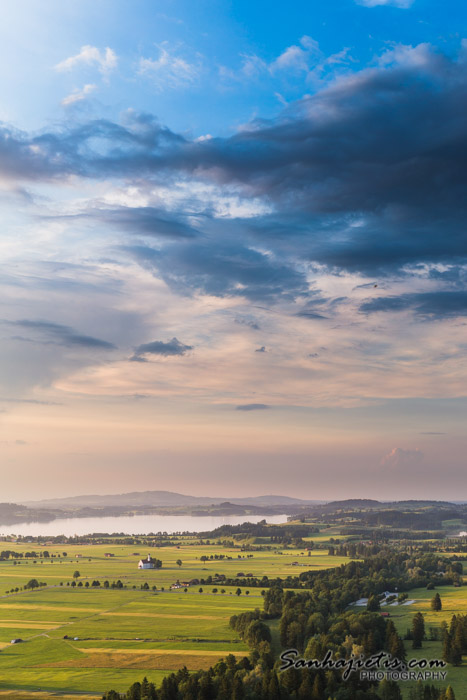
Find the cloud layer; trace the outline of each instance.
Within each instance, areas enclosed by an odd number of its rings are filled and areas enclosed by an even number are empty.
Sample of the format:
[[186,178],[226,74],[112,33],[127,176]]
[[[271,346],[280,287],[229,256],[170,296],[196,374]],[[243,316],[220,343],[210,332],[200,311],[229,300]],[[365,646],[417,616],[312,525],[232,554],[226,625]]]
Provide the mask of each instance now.
[[[256,121],[232,137],[191,140],[157,124],[153,117],[130,115],[122,125],[99,119],[67,130],[46,133],[32,137],[3,126],[0,133],[1,172],[6,179],[23,181],[54,180],[69,176],[103,179],[110,177],[141,179],[157,184],[182,182],[188,178],[217,188],[218,194],[232,186],[244,202],[258,197],[270,207],[270,213],[251,222],[247,231],[257,248],[275,246],[282,256],[287,247],[293,256],[334,269],[373,275],[403,270],[404,266],[434,262],[465,264],[467,248],[462,222],[467,211],[463,192],[467,184],[464,163],[467,128],[460,116],[467,108],[464,48],[454,61],[423,44],[416,47],[396,47],[382,55],[377,66],[337,79],[333,84],[291,106],[276,121]],[[174,274],[197,287],[201,274],[211,279],[204,287],[224,286],[227,293],[232,292],[231,282],[250,285],[252,276],[266,292],[254,291],[256,297],[276,294],[271,279],[287,278],[298,294],[302,287],[298,270],[266,260],[263,254],[237,246],[238,274],[231,276],[232,243],[218,234],[214,247],[200,240],[199,246],[172,249]],[[149,206],[99,214],[145,234],[192,237],[197,228],[180,219],[180,212],[168,216]],[[69,60],[71,66],[96,52],[84,52]],[[216,281],[211,269],[216,267],[227,282]],[[205,227],[213,213],[203,209]],[[66,99],[79,100],[80,92]],[[157,259],[164,258],[164,251],[157,253]]]

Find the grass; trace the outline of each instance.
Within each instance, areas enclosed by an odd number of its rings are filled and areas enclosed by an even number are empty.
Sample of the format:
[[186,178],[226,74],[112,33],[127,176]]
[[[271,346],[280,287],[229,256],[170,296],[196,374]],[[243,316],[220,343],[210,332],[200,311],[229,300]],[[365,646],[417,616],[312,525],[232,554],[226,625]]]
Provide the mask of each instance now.
[[[399,634],[403,637],[411,626],[414,615],[419,611],[423,614],[425,622],[425,629],[428,636],[430,627],[440,628],[442,620],[449,623],[454,614],[467,614],[467,587],[455,588],[451,586],[438,586],[435,591],[429,591],[424,588],[416,589],[409,592],[409,599],[414,600],[414,604],[407,606],[389,606],[382,609],[389,612]],[[448,665],[447,669],[447,677],[445,682],[434,682],[435,686],[447,687],[450,683],[454,689],[456,700],[467,700],[467,689],[466,676],[467,666],[465,657],[462,666],[456,667]],[[405,641],[405,645],[408,659],[413,658],[442,659],[442,643],[438,641],[424,641],[421,649],[413,650],[410,641]],[[431,600],[437,591],[440,595],[443,607],[441,611],[435,612],[431,610]],[[400,683],[405,693],[404,698],[407,698],[413,683]]]
[[[112,688],[121,692],[144,675],[157,684],[169,673],[185,665],[190,670],[205,669],[229,652],[241,657],[250,651],[228,624],[230,615],[262,606],[261,588],[243,588],[240,596],[235,595],[236,587],[225,586],[221,583],[203,584],[201,595],[198,584],[186,592],[168,590],[176,580],[205,579],[220,574],[233,578],[240,572],[258,577],[265,575],[271,578],[298,574],[302,571],[335,567],[350,560],[344,557],[330,557],[321,550],[305,551],[289,549],[266,549],[249,553],[220,544],[200,545],[187,538],[182,545],[150,549],[151,556],[163,560],[163,569],[139,571],[136,563],[149,552],[134,545],[67,545],[43,547],[20,543],[3,546],[16,551],[46,550],[55,558],[39,558],[35,564],[25,559],[15,565],[11,560],[0,562],[0,690],[12,690],[16,699],[21,691],[57,693],[101,693]],[[66,586],[72,581],[75,569],[80,572],[79,581],[122,581],[126,589],[87,588]],[[47,587],[7,594],[7,590],[25,585],[31,577],[47,583]],[[157,586],[157,592],[140,590],[140,585]],[[21,637],[25,643],[10,645],[10,639]],[[222,554],[231,559],[214,559]],[[202,555],[214,558],[201,561]],[[178,558],[183,562],[180,568],[176,563]]]

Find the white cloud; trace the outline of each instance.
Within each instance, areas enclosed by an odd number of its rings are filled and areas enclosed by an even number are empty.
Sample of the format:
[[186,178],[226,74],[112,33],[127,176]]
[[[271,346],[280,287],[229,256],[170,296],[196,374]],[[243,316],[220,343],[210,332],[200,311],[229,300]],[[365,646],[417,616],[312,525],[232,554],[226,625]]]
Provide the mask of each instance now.
[[71,94],[64,98],[63,98],[61,102],[62,106],[67,107],[78,102],[82,101],[92,92],[98,87],[94,84],[87,84],[81,89],[74,89]]
[[397,447],[393,449],[381,459],[381,466],[397,467],[404,466],[420,462],[423,459],[424,455],[417,447],[415,450],[405,449]]
[[429,43],[422,43],[415,46],[400,44],[396,44],[382,54],[378,60],[379,65],[383,66],[400,65],[419,68],[428,67],[433,65],[434,53]]
[[71,70],[80,65],[97,66],[101,73],[107,74],[117,66],[117,57],[114,51],[108,47],[104,51],[89,45],[82,47],[79,53],[66,59],[55,66],[55,69],[62,72]]
[[165,42],[158,46],[159,52],[158,58],[154,59],[141,57],[139,64],[139,74],[149,76],[158,90],[166,88],[178,88],[185,87],[194,83],[198,80],[201,70],[201,64],[198,55],[198,61],[192,64],[180,56],[173,53],[168,47],[167,42]]
[[[242,54],[243,62],[242,68],[241,70],[244,75],[248,77],[255,77],[264,72],[264,71],[268,71],[268,64],[261,58],[254,54],[250,55]],[[234,78],[236,74],[232,74]]]
[[367,7],[384,6],[392,6],[407,9],[413,4],[414,0],[356,0],[357,4],[363,5]]
[[274,62],[271,69],[300,70],[308,71],[308,52],[296,45],[292,45],[285,50]]
[[318,43],[310,37],[305,35],[301,38],[300,42],[301,46],[297,45],[291,45],[270,64],[270,69],[273,73],[276,70],[308,71],[309,67],[310,59],[321,54]]
[[[242,66],[239,75],[221,66],[220,71],[221,77],[236,80],[243,78],[256,79],[266,75],[277,77],[294,74],[304,74],[306,79],[315,78],[320,79],[323,75],[338,66],[347,64],[354,60],[349,54],[349,48],[345,47],[337,53],[327,56],[321,50],[317,41],[310,36],[304,35],[297,44],[289,46],[276,58],[269,63],[255,54],[241,54]],[[283,101],[279,95],[275,93],[278,98]]]

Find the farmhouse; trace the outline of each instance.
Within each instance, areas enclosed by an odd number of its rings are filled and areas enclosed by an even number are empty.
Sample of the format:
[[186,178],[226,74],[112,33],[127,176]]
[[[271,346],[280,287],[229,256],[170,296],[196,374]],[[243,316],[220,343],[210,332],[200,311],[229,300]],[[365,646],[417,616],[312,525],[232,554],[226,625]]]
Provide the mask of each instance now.
[[147,559],[141,559],[138,564],[138,568],[141,569],[152,569],[156,568],[156,566],[155,559],[154,561],[148,553]]
[[106,553],[103,555],[107,558],[110,558],[115,556],[114,553]]

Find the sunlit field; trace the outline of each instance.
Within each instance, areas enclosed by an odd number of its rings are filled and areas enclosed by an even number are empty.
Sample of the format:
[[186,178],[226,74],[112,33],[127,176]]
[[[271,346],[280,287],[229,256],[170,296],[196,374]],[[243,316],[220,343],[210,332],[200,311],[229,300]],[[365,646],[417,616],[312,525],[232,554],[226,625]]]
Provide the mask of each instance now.
[[[228,626],[230,615],[262,606],[261,587],[234,587],[217,582],[193,585],[184,590],[169,590],[176,581],[214,578],[218,573],[233,578],[238,574],[284,578],[307,570],[328,568],[349,561],[344,557],[331,557],[321,550],[307,551],[288,549],[242,552],[237,548],[214,545],[205,546],[185,544],[150,549],[151,557],[163,560],[162,569],[138,570],[138,561],[149,553],[135,545],[49,546],[3,543],[1,548],[25,552],[46,550],[52,556],[35,560],[1,561],[0,567],[0,689],[63,691],[100,693],[111,688],[123,691],[135,680],[146,674],[154,683],[159,683],[164,675],[184,666],[191,670],[207,668],[226,654],[248,655],[248,648]],[[6,592],[22,588],[32,577],[48,586],[30,591]],[[104,581],[114,582],[122,581],[123,589],[103,588]],[[200,560],[211,555],[233,558]],[[24,642],[12,645],[13,638],[21,638]],[[100,581],[101,587],[91,587],[94,580]],[[141,590],[146,583],[150,590]]]

